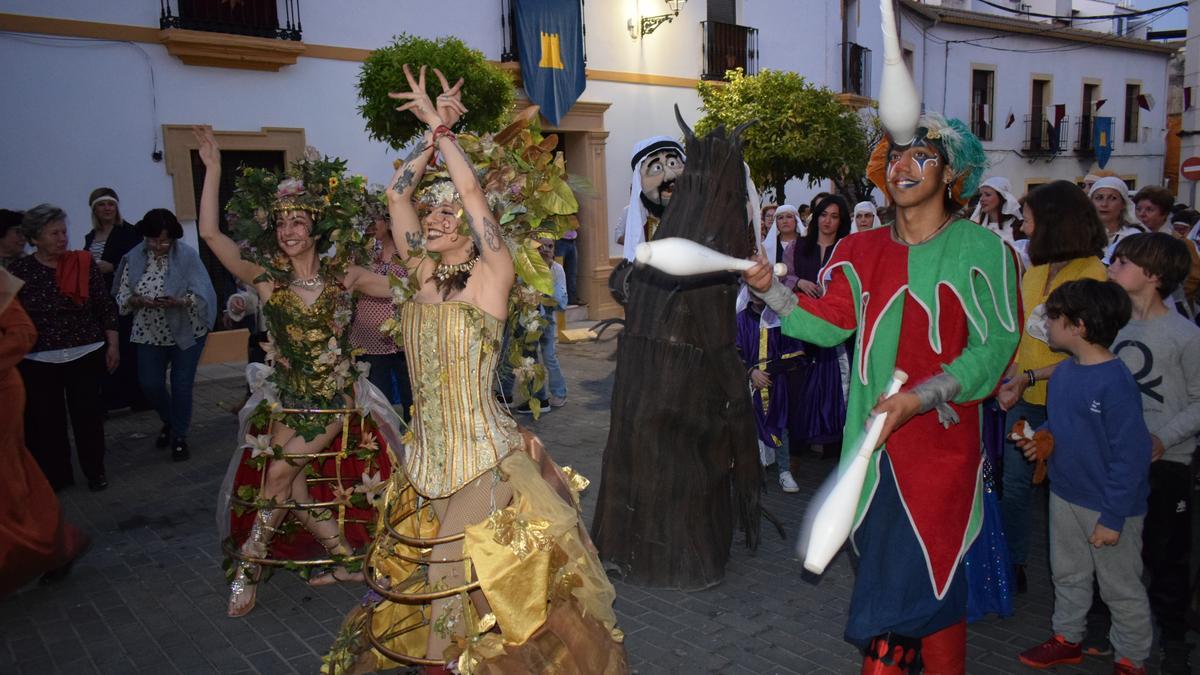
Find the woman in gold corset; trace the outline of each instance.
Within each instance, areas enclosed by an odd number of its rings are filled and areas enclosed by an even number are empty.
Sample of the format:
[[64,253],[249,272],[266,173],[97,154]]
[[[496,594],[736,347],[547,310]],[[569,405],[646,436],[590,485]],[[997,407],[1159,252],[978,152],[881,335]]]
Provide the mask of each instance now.
[[[415,285],[413,296],[401,305],[399,322],[413,387],[413,422],[400,469],[392,473],[379,534],[366,563],[367,582],[385,599],[350,615],[329,656],[331,672],[364,672],[392,667],[397,663],[422,665],[427,673],[443,673],[452,661],[462,673],[533,672],[626,673],[624,651],[611,606],[614,595],[579,518],[577,488],[585,480],[553,464],[536,438],[518,426],[491,394],[514,278],[514,259],[472,163],[451,129],[465,111],[460,101],[461,81],[452,87],[436,69],[443,91],[436,104],[425,94],[425,67],[415,79],[406,65],[411,92],[391,94],[429,128],[423,142],[398,170],[387,192],[393,237]],[[436,152],[444,163],[444,175],[422,180]]]

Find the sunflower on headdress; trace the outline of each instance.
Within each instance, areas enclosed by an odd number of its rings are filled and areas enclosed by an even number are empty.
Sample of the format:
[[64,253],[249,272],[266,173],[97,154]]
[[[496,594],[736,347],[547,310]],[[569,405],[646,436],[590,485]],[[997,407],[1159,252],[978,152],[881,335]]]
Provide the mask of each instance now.
[[291,164],[285,173],[257,168],[243,168],[237,180],[234,194],[227,207],[233,237],[241,246],[243,258],[265,268],[265,278],[283,281],[290,279],[290,271],[286,256],[279,251],[274,229],[274,219],[281,213],[289,211],[306,211],[313,220],[312,232],[318,254],[323,256],[323,267],[328,274],[341,275],[349,264],[363,264],[368,258],[366,249],[367,205],[366,182],[364,176],[346,176],[346,161],[336,158],[325,157],[311,158],[307,157]]

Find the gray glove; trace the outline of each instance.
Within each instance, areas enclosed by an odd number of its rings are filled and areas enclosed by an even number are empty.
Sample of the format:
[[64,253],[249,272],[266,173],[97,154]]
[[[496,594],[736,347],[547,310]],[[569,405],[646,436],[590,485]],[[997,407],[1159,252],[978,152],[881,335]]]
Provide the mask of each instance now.
[[795,294],[784,286],[778,279],[774,278],[770,287],[764,293],[751,288],[751,291],[760,298],[780,317],[784,317],[791,313],[798,305]]
[[940,422],[945,429],[961,420],[948,402],[960,393],[961,385],[957,379],[948,373],[944,372],[928,379],[914,387],[911,391],[918,396],[920,403],[919,413],[927,412],[935,408]]

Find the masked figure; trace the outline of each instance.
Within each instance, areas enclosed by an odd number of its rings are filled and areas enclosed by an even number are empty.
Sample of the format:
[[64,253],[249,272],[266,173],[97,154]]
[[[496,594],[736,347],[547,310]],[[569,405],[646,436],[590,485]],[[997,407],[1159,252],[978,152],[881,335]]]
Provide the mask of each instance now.
[[[865,649],[863,673],[907,673],[923,665],[925,674],[964,674],[967,594],[962,558],[981,529],[982,506],[979,402],[992,394],[1014,353],[1019,336],[1016,263],[1012,252],[994,233],[953,215],[976,188],[985,162],[981,145],[961,121],[921,114],[915,88],[900,55],[891,2],[881,2],[885,35],[885,68],[880,97],[880,117],[888,133],[872,157],[867,173],[897,207],[896,223],[842,240],[820,276],[825,292],[820,298],[797,296],[772,281],[765,262],[746,273],[747,280],[781,317],[784,334],[827,347],[857,335],[845,428],[860,431],[873,408],[888,413],[881,448],[873,455],[850,538],[859,558],[845,639]],[[907,388],[877,404],[895,368],[909,375]],[[841,461],[850,462],[859,433],[846,433]]]
[[631,195],[618,234],[618,242],[623,245],[623,257],[632,262],[637,245],[654,237],[670,199],[675,192],[676,180],[683,173],[685,158],[682,145],[677,141],[665,136],[655,136],[636,143],[631,159]]
[[[719,273],[683,278],[640,266],[631,268],[626,323],[619,348],[609,436],[604,456],[602,482],[592,531],[603,562],[624,572],[627,581],[648,586],[689,589],[706,588],[722,581],[736,518],[742,521],[750,546],[756,545],[761,475],[753,414],[746,384],[746,371],[735,346],[735,305],[739,283],[732,273]],[[757,204],[748,207],[747,183],[738,130],[729,135],[722,128],[698,140],[680,119],[687,141],[688,169],[678,177],[676,193],[654,238],[685,237],[728,255],[745,258],[754,250]]]

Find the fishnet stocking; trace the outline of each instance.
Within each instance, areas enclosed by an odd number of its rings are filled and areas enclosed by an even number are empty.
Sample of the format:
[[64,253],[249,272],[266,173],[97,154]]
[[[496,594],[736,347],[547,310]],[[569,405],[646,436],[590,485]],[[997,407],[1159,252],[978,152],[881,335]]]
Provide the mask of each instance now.
[[[440,524],[437,537],[463,533],[465,526],[480,522],[497,509],[505,508],[513,498],[512,489],[506,481],[497,480],[495,472],[487,472],[470,482],[448,497],[431,501]],[[455,636],[464,636],[460,595],[433,601],[431,608],[431,626],[426,652],[427,658],[440,658]],[[467,581],[464,575],[464,563],[460,560],[462,556],[462,540],[433,546],[428,573],[431,587],[448,588],[464,585]],[[482,592],[476,591],[470,595],[476,611],[481,615],[490,610]],[[434,628],[440,619],[452,629],[440,632]],[[450,618],[455,619],[451,627]],[[446,560],[453,562],[432,562]]]

